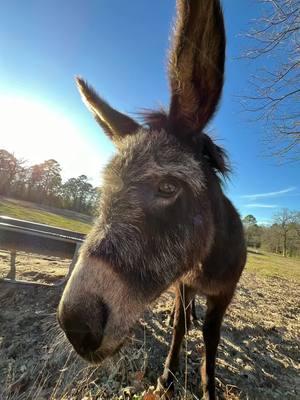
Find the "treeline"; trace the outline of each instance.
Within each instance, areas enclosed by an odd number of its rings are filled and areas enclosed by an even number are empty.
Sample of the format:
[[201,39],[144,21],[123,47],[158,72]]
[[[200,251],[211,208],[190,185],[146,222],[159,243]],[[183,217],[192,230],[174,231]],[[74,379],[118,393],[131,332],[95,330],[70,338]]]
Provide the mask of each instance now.
[[99,188],[93,187],[85,174],[75,178],[71,178],[63,182],[61,175],[61,166],[56,160],[52,159],[47,160],[42,163],[29,166],[28,167],[23,159],[17,159],[12,153],[0,148],[0,195],[8,196],[23,200],[25,200],[56,207],[68,209],[88,214],[90,215],[94,213],[95,207],[100,194]]
[[243,222],[247,244],[249,247],[260,248],[275,253],[283,255],[285,257],[289,256],[290,257],[300,256],[300,212],[283,209],[281,211],[274,215],[272,223],[270,226],[258,225],[256,218],[252,215],[247,215],[243,220]]

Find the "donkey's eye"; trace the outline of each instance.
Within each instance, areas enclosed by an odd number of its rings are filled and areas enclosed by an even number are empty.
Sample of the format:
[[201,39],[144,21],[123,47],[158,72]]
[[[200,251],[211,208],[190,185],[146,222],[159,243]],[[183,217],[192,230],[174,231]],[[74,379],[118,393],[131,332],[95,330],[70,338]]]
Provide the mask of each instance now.
[[158,187],[158,193],[163,196],[170,197],[176,194],[178,190],[178,186],[176,183],[169,181],[163,181],[162,183],[161,181]]

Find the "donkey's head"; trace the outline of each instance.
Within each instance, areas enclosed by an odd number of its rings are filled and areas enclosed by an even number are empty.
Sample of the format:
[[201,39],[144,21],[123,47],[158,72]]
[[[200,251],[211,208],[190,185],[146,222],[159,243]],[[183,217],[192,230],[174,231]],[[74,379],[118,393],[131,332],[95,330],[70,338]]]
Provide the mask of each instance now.
[[222,91],[224,66],[225,38],[222,13],[218,0],[179,0],[177,6],[177,18],[172,47],[170,53],[169,72],[171,91],[171,99],[169,112],[156,112],[147,114],[143,126],[112,108],[82,79],[77,79],[78,87],[84,101],[104,131],[116,145],[118,151],[104,171],[101,196],[100,215],[81,250],[79,259],[66,287],[59,306],[58,319],[67,336],[79,354],[91,361],[99,361],[118,350],[137,318],[147,305],[182,275],[206,257],[214,239],[214,205],[220,195],[219,181],[215,172],[227,173],[223,151],[202,131],[216,109]]

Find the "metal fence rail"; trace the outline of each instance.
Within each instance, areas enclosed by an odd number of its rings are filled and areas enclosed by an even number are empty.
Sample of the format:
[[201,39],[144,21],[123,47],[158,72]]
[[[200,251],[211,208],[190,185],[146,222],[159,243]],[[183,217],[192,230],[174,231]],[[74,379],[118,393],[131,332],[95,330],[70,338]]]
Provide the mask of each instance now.
[[[33,285],[55,287],[63,285],[68,278],[76,262],[79,249],[84,240],[85,235],[77,232],[46,225],[8,217],[6,216],[0,216],[0,249],[10,251],[11,258],[10,261],[10,270],[6,278],[0,278],[0,285],[4,284],[15,285]],[[16,257],[18,251],[36,253],[41,255],[56,256],[71,259],[68,274],[61,280],[54,284],[49,284],[30,281],[16,280]]]

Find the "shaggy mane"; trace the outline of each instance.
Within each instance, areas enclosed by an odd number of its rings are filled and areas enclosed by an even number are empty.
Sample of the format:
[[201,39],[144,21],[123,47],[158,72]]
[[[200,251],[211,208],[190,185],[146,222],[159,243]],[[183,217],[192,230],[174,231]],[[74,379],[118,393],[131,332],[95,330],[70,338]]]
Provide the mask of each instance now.
[[150,129],[159,130],[163,130],[161,129],[167,130],[169,122],[168,113],[165,109],[162,108],[157,110],[149,109],[143,109],[136,114],[141,118],[143,124],[150,128]]

